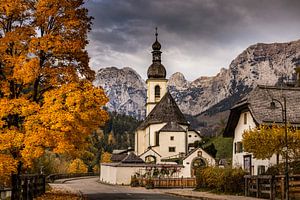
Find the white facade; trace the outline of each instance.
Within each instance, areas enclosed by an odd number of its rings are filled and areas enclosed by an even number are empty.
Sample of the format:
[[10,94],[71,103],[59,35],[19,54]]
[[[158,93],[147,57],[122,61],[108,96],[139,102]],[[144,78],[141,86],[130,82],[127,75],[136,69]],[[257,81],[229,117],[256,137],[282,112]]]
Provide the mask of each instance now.
[[[146,83],[147,85],[147,94],[146,111],[146,116],[147,116],[166,93],[167,91],[167,84],[168,80],[166,79],[155,79],[151,78],[153,79],[147,79]],[[159,96],[155,95],[155,87],[159,87]]]
[[183,159],[183,162],[184,168],[181,169],[181,175],[184,177],[193,177],[194,175],[192,171],[193,170],[192,168],[193,162],[197,159],[203,159],[205,162],[206,166],[215,166],[215,160],[212,156],[207,153],[202,149],[201,148],[197,148],[190,154]]
[[135,133],[135,151],[136,155],[139,155],[143,153],[151,146],[151,147],[156,145],[156,136],[155,132],[158,132],[162,127],[166,125],[166,123],[161,123],[157,124],[153,124],[149,125],[146,129],[142,130],[137,130]]
[[[199,141],[203,140],[202,139],[199,132],[193,130],[189,130],[187,134],[187,138],[188,144],[194,144],[194,142]],[[188,147],[188,152],[189,152],[195,148],[193,147]]]
[[151,148],[149,149],[139,156],[141,159],[147,162],[148,161],[147,158],[150,157],[155,158],[156,162],[156,163],[160,163],[161,161],[161,155],[156,152],[156,151]]
[[[172,156],[177,155],[180,153],[181,153],[185,154],[187,145],[186,142],[186,132],[159,132],[159,146],[153,147],[160,155],[164,158]],[[174,152],[173,150],[174,148]]]
[[131,176],[133,175],[141,169],[145,168],[143,164],[138,164],[130,165],[115,163],[102,163],[101,166],[100,177],[100,181],[106,183],[110,184],[125,185],[129,185],[131,180]]
[[259,159],[255,159],[251,153],[245,152],[244,153],[242,145],[243,135],[244,131],[256,127],[256,125],[250,112],[246,111],[241,113],[239,120],[234,132],[233,146],[232,165],[234,167],[241,167],[245,170],[251,172],[252,175],[257,175],[259,170],[260,171],[265,171],[270,166],[276,164],[276,155],[272,156],[271,159],[267,159],[263,160]]

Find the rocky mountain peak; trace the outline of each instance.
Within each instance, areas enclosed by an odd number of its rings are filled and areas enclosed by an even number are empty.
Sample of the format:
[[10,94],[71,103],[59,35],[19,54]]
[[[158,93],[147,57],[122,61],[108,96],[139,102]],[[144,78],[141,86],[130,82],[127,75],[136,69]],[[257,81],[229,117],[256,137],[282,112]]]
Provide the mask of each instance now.
[[[183,113],[196,116],[203,117],[203,115],[211,115],[228,110],[238,100],[253,89],[257,84],[268,85],[282,84],[293,77],[295,65],[300,61],[300,40],[287,43],[277,43],[267,44],[259,43],[250,46],[246,49],[233,60],[227,69],[222,68],[216,76],[206,77],[201,77],[191,82],[187,81],[182,73],[178,72],[172,75],[169,79],[168,85],[171,93]],[[110,99],[108,107],[112,110],[123,113],[135,116],[138,118],[144,116],[146,97],[146,88],[145,81],[132,69],[128,67],[121,69],[113,67],[100,69],[97,73],[94,85],[101,85],[106,91]]]
[[113,67],[108,67],[106,68],[102,68],[97,72],[95,82],[94,80],[94,85],[102,87],[105,91],[109,99],[107,106],[110,111],[117,111],[117,112],[136,117],[137,119],[141,119],[145,117],[145,110],[144,106],[146,102],[146,86],[145,82],[137,72],[131,68],[127,67],[120,69]]
[[179,89],[180,87],[181,89],[189,87],[189,83],[185,78],[183,74],[179,72],[177,72],[170,76],[170,77],[168,81],[168,85],[171,86],[173,86]]

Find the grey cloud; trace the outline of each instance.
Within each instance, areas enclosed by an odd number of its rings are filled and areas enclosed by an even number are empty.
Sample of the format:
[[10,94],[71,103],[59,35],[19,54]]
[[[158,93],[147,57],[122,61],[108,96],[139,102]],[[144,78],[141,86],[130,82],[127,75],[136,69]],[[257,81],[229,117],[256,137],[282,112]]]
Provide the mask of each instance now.
[[[109,51],[103,50],[103,54],[112,51],[137,56],[141,56],[140,51],[148,51],[154,39],[154,27],[159,26],[159,37],[162,42],[165,52],[174,48],[181,49],[185,56],[192,55],[192,59],[198,54],[202,54],[198,57],[205,56],[209,56],[216,60],[215,56],[223,57],[215,52],[221,49],[235,49],[240,48],[241,50],[251,44],[258,42],[277,42],[286,41],[300,37],[300,28],[299,24],[300,18],[300,0],[150,0],[89,0],[86,5],[94,19],[93,29],[89,36],[91,43],[94,41],[101,41],[97,43],[110,48]],[[129,61],[130,64],[134,64],[134,61]],[[99,63],[102,59],[97,58]],[[233,59],[233,57],[227,59]]]

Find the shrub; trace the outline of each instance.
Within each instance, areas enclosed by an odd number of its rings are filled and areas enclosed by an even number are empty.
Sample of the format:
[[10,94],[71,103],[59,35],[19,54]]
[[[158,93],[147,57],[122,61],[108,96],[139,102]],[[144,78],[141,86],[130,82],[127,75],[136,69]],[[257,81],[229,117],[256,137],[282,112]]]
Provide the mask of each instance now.
[[136,176],[137,175],[132,176],[131,179],[130,186],[133,187],[138,187],[139,186],[139,182]]
[[148,189],[153,189],[154,187],[154,183],[152,179],[147,179],[146,181],[145,188]]
[[212,167],[206,167],[208,168],[199,169],[197,172],[196,178],[197,184],[197,188],[202,188],[217,191],[215,192],[236,193],[241,193],[244,189],[244,178],[243,178],[246,173],[241,169],[237,169]]
[[291,173],[296,174],[300,174],[300,160],[297,160],[293,161],[290,163],[290,167]]
[[275,175],[283,174],[283,168],[281,167],[284,167],[280,164],[281,165],[275,165],[268,167],[267,171],[263,174],[268,175],[276,176]]

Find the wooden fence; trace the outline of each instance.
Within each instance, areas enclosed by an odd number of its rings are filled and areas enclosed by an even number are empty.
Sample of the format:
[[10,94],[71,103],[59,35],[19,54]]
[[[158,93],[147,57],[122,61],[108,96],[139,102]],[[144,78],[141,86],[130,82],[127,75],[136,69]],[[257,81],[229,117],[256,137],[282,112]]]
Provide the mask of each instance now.
[[11,197],[11,188],[0,188],[0,199],[2,200],[3,199],[7,199]]
[[[258,198],[267,198],[273,200],[276,198],[283,199],[281,200],[285,199],[285,176],[283,175],[276,176],[266,175],[262,175],[254,176],[246,175],[245,177],[244,175],[245,181],[245,196],[254,196]],[[289,178],[289,193],[291,198],[300,199],[300,175],[290,175]]]
[[147,182],[151,181],[153,183],[153,187],[156,188],[195,188],[196,186],[196,178],[164,178],[166,177],[162,178],[157,177],[159,178],[137,178],[139,182],[139,185],[144,186],[148,185],[147,184]]
[[46,184],[44,175],[31,174],[29,175],[12,175],[12,194],[11,199],[14,200],[32,200],[32,199],[45,193],[45,188]]
[[254,176],[246,175],[245,177],[244,175],[245,181],[245,196],[254,196],[258,198],[265,198],[266,196],[270,198],[268,199],[275,199],[275,180],[273,176],[269,175],[262,175]]
[[[296,175],[290,175],[289,178],[289,196],[292,198],[296,199],[300,199],[300,175],[298,174]],[[280,176],[276,176],[276,185],[277,190],[280,195],[281,199],[284,199],[285,183],[285,176],[283,175],[278,175]]]

